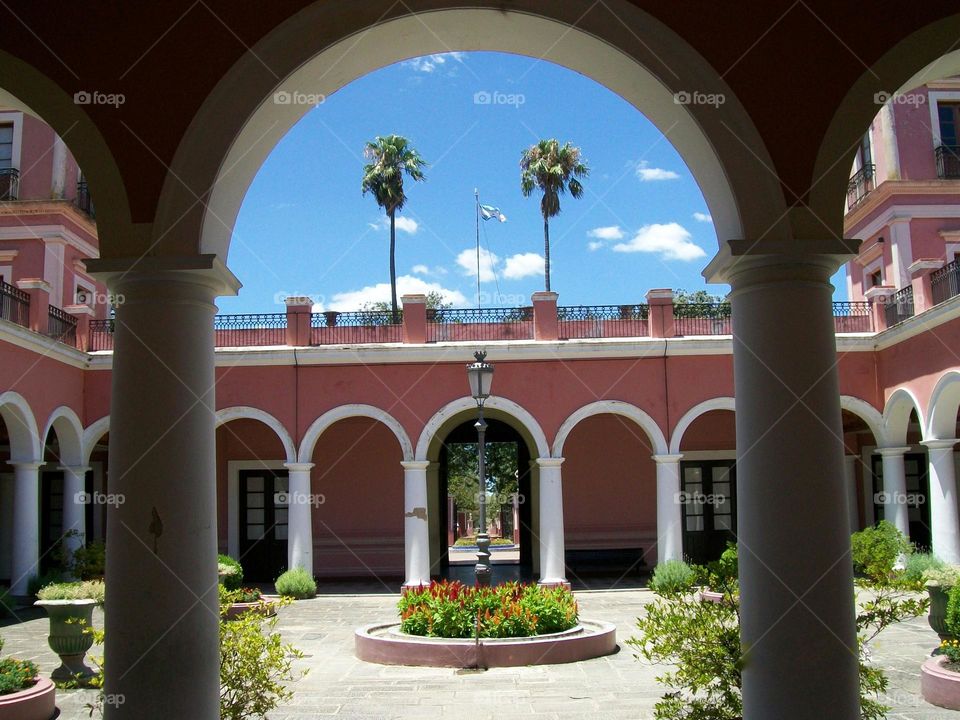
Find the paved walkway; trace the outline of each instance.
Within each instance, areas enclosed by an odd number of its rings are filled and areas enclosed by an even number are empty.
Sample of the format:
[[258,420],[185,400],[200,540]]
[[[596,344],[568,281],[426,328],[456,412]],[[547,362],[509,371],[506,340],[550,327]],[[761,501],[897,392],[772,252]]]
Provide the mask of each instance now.
[[[356,626],[392,616],[397,596],[335,594],[302,601],[282,611],[279,626],[285,638],[308,655],[298,664],[310,671],[296,683],[294,701],[271,714],[269,720],[303,720],[308,717],[359,718],[458,718],[468,720],[503,717],[508,713],[531,716],[537,720],[560,719],[646,720],[652,717],[652,707],[662,692],[655,680],[656,670],[635,657],[621,642],[633,634],[633,620],[653,596],[646,590],[578,592],[583,616],[615,622],[622,648],[616,655],[576,664],[477,671],[379,666],[358,661],[353,657],[353,631]],[[888,716],[892,720],[958,720],[960,715],[925,704],[919,696],[919,665],[937,641],[923,617],[887,630],[874,644],[874,660],[887,670],[892,683],[887,703],[895,708]],[[33,611],[24,622],[0,628],[6,644],[3,652],[35,660],[46,674],[58,663],[46,645],[47,619]],[[92,691],[57,691],[62,720],[78,720],[89,717],[83,706],[92,700]],[[94,620],[102,627],[102,614]]]

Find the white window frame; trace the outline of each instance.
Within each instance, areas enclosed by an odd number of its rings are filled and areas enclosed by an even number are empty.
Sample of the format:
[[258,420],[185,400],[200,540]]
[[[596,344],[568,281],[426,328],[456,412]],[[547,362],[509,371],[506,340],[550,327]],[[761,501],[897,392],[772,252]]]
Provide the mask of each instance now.
[[0,125],[13,125],[13,143],[11,161],[11,167],[21,171],[21,158],[23,123],[23,113],[18,111],[0,111]]
[[883,277],[884,273],[883,254],[863,267],[862,284],[863,292],[865,292],[874,286],[869,284],[870,276],[877,272],[879,270],[881,273],[882,282],[886,282],[886,278]]
[[940,136],[939,117],[938,109],[940,102],[956,103],[960,103],[960,90],[955,91],[928,91],[928,103],[930,107],[931,131],[932,140],[934,149],[938,147],[942,144]]

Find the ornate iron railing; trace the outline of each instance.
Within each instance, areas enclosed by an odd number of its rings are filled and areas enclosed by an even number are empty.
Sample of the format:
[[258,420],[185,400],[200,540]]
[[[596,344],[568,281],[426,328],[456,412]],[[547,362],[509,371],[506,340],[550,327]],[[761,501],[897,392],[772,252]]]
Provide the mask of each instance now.
[[18,200],[19,194],[19,187],[20,173],[17,168],[2,168],[0,171],[0,201],[13,201]]
[[534,335],[532,306],[511,308],[439,309],[427,311],[427,342],[486,341],[528,339],[532,339]]
[[215,347],[245,347],[279,345],[286,345],[286,313],[265,313],[263,314],[236,314],[218,315],[214,317]]
[[885,310],[886,323],[888,328],[906,320],[914,315],[914,309],[913,286],[906,286],[888,298]]
[[847,205],[848,209],[852,209],[861,201],[865,198],[868,193],[874,189],[875,164],[866,164],[852,176],[848,182],[847,195]]
[[87,214],[92,218],[95,218],[95,209],[89,191],[87,180],[81,180],[77,182],[76,198],[75,203],[78,208]]
[[394,343],[403,341],[402,312],[398,312],[396,324],[390,310],[340,312],[332,311],[311,314],[311,345],[343,344],[348,345],[370,343]]
[[835,328],[836,333],[859,333],[872,331],[872,321],[869,303],[860,301],[851,302],[847,301],[837,301],[832,303]]
[[960,261],[956,260],[931,273],[931,279],[932,299],[934,304],[938,304],[960,294]]
[[52,338],[68,345],[76,347],[77,343],[76,328],[77,330],[77,319],[59,308],[52,305],[48,309],[48,316],[47,335]]
[[89,341],[88,346],[90,351],[112,351],[113,347],[114,319],[108,319],[106,320],[91,320],[89,324]]
[[731,303],[719,302],[721,303],[687,303],[675,304],[673,308],[675,321],[675,332],[677,336],[708,335],[732,335],[731,312]]
[[935,150],[935,158],[938,177],[942,179],[960,179],[960,146],[939,145]]
[[7,283],[0,281],[0,317],[6,320],[25,327],[29,327],[29,309],[30,299],[27,293]]
[[648,307],[645,303],[636,305],[621,305],[565,306],[557,308],[559,339],[629,337],[644,337],[649,334],[648,319]]

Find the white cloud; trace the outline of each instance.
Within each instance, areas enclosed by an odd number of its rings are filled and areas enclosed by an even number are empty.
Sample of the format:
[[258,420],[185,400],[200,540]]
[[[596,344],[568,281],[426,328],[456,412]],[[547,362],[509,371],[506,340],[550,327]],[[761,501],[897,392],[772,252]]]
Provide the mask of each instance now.
[[[333,297],[327,309],[339,311],[353,311],[362,309],[366,304],[376,302],[391,302],[390,283],[379,283],[356,290],[336,293]],[[457,305],[467,305],[467,299],[461,292],[445,288],[438,283],[425,281],[421,278],[410,275],[404,275],[397,278],[397,292],[398,298],[405,294],[427,294],[431,292],[439,292],[444,301]],[[325,307],[317,305],[312,309],[316,312],[322,312]]]
[[604,246],[604,243],[599,241],[590,241],[588,244],[588,249],[592,251],[596,251]]
[[707,213],[697,212],[693,212],[693,217],[696,221],[701,222],[708,223],[712,223],[712,216]]
[[636,252],[655,253],[663,260],[674,260],[689,261],[703,257],[707,254],[702,248],[692,242],[690,233],[680,224],[674,222],[665,224],[652,224],[641,227],[633,238],[627,242],[615,244],[612,249],[617,252]]
[[447,269],[441,266],[430,267],[425,264],[416,264],[411,268],[411,272],[416,275],[428,275],[439,276],[447,274]]
[[516,279],[543,274],[544,270],[545,262],[543,257],[536,253],[529,252],[517,254],[507,258],[504,264],[503,272],[503,276],[508,279]]
[[[396,216],[395,221],[396,230],[402,232],[409,234],[414,234],[419,230],[419,225],[415,219],[403,216]],[[375,230],[389,229],[390,222],[388,217],[385,216],[372,223],[368,223],[369,227]]]
[[[479,266],[480,268],[480,280],[485,282],[494,280],[495,276],[494,271],[500,263],[500,258],[495,254],[481,247],[480,252]],[[465,275],[476,277],[478,268],[477,253],[475,248],[469,248],[460,252],[456,258],[456,262],[463,270]]]
[[418,57],[402,62],[401,65],[412,69],[417,72],[430,73],[444,65],[449,61],[462,62],[463,52],[451,52],[447,53],[434,54]]
[[637,164],[636,171],[636,175],[643,182],[679,179],[679,174],[671,170],[653,167],[649,167],[648,161],[641,161]]
[[587,234],[589,237],[596,238],[600,240],[617,240],[622,239],[624,234],[620,226],[617,225],[613,226],[607,226],[595,228],[588,231]]

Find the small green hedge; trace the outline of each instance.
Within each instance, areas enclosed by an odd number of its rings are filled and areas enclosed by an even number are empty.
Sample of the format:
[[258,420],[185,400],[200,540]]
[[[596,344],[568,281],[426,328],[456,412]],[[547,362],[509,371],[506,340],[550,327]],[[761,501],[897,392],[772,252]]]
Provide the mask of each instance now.
[[73,600],[90,599],[102,604],[105,598],[105,583],[101,581],[80,581],[49,584],[37,592],[38,600]]
[[[476,546],[476,537],[461,537],[456,540],[454,544],[455,547],[472,547]],[[515,544],[512,539],[506,538],[490,538],[490,546],[510,546]]]
[[[0,660],[0,696],[14,693],[33,686],[39,673],[36,665],[32,662],[8,657]],[[3,641],[0,637],[0,651],[3,646]]]
[[657,564],[655,568],[649,584],[650,589],[661,595],[686,592],[696,583],[697,575],[696,570],[682,560],[667,560]]
[[307,599],[316,596],[317,585],[311,574],[302,568],[296,567],[285,572],[278,577],[275,583],[275,587],[278,594],[296,599]]
[[493,587],[468,587],[457,581],[443,581],[407,591],[399,601],[398,608],[401,619],[401,631],[411,635],[450,638],[488,638],[523,637],[559,632],[574,627],[578,621],[578,605],[571,592],[563,587],[550,588],[511,582]]
[[218,572],[230,571],[223,578],[221,582],[226,589],[231,591],[240,589],[243,582],[243,570],[241,564],[236,560],[230,556],[222,554],[218,556]]

